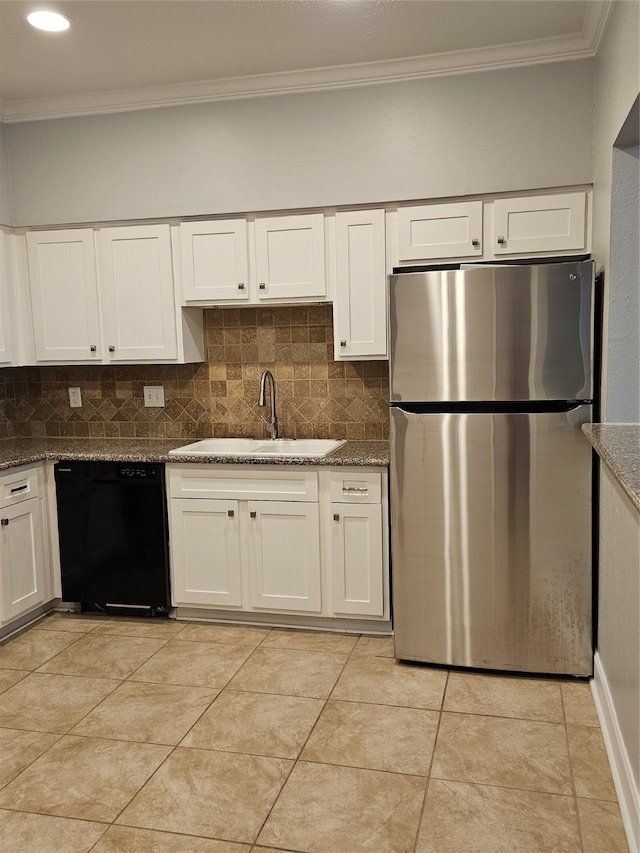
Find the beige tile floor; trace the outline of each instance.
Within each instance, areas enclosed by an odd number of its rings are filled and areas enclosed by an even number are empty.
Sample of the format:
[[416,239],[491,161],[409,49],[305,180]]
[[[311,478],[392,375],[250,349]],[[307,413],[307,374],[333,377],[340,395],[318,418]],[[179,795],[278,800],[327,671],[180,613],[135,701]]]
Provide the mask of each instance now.
[[394,662],[391,639],[196,623],[130,620],[55,613],[0,645],[0,850],[10,853],[191,853],[359,853],[628,853],[621,818],[589,687],[586,683],[453,672]]

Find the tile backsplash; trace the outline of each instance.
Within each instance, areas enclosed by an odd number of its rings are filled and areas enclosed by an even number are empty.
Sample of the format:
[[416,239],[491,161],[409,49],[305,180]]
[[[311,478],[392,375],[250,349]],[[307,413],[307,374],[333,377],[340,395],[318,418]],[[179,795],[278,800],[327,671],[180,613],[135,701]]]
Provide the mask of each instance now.
[[[0,374],[0,437],[27,436],[124,437],[194,439],[232,436],[267,437],[261,417],[269,412],[257,406],[260,372],[269,368],[276,379],[277,412],[281,436],[300,438],[345,438],[353,440],[379,440],[388,438],[388,362],[334,362],[332,312],[331,305],[204,310],[204,321],[207,361],[198,364],[5,368]],[[164,385],[165,408],[144,408],[143,385]],[[79,386],[82,394],[82,408],[69,407],[68,386]]]

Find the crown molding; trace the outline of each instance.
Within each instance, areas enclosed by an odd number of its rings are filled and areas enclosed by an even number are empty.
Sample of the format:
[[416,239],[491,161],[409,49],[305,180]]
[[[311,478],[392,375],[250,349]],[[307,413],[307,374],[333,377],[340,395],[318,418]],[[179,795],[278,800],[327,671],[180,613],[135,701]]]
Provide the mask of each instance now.
[[466,74],[591,58],[595,56],[600,45],[615,1],[589,2],[581,34],[476,49],[381,61],[249,76],[119,91],[75,94],[0,103],[0,123],[14,123],[106,114],[211,102],[345,89],[446,76]]

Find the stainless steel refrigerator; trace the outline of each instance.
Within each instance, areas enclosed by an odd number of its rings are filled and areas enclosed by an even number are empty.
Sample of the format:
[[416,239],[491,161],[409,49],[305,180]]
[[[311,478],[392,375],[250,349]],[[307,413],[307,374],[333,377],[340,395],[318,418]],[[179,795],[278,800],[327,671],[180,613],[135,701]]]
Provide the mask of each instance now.
[[581,675],[592,674],[592,466],[590,446],[580,427],[592,419],[593,387],[594,270],[592,261],[402,273],[390,277],[391,538],[395,656],[400,659],[483,669]]

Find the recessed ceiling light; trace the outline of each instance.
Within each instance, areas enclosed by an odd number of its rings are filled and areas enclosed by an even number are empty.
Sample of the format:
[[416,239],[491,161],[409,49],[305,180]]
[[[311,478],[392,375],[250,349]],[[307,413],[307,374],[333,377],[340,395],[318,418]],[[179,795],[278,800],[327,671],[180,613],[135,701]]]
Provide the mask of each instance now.
[[66,30],[70,27],[70,19],[64,15],[56,12],[48,11],[36,11],[27,15],[27,20],[29,24],[38,29],[50,32],[60,32]]

